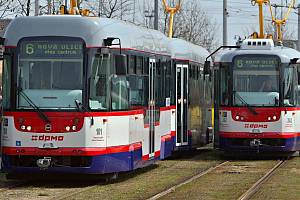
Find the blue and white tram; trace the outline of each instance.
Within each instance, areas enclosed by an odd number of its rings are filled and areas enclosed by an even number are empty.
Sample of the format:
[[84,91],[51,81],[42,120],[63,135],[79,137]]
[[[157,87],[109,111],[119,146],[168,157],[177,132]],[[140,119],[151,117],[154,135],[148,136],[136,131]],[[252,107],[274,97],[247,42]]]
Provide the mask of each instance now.
[[[151,164],[159,159],[163,159],[171,155],[176,146],[175,141],[172,137],[176,129],[172,120],[173,113],[176,108],[175,101],[175,72],[171,66],[173,61],[170,40],[159,32],[132,25],[118,20],[75,16],[40,16],[38,17],[22,17],[14,19],[6,30],[5,37],[5,48],[3,78],[3,93],[2,162],[3,170],[10,172],[55,172],[78,173],[108,173],[133,170]],[[200,68],[193,67],[193,72],[195,77],[200,74]]]

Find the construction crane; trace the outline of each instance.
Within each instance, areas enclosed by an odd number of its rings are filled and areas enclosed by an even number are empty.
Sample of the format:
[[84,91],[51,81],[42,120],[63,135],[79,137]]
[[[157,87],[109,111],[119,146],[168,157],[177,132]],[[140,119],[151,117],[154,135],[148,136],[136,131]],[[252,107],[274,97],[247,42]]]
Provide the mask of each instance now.
[[180,10],[181,6],[181,0],[179,0],[179,1],[175,7],[171,7],[167,5],[166,0],[162,0],[164,8],[166,13],[170,13],[169,28],[169,30],[168,37],[171,38],[173,37],[173,29],[174,15]]

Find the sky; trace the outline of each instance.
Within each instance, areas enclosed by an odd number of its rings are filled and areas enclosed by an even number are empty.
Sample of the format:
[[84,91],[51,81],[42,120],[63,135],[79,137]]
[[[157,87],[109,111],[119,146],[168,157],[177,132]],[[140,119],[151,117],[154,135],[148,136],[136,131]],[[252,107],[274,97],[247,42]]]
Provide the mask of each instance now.
[[[228,41],[229,45],[235,44],[236,36],[240,36],[243,38],[251,34],[255,30],[259,33],[258,14],[258,6],[251,6],[251,0],[227,0],[228,8]],[[222,37],[223,29],[223,0],[180,0],[184,2],[191,1],[195,3],[198,3],[207,14],[212,21],[217,23],[218,30],[217,31],[218,34],[217,37],[219,44],[223,44],[223,35]],[[139,18],[142,19],[144,15],[144,11],[147,7],[147,5],[153,5],[155,0],[135,0],[136,4],[135,9],[137,13],[131,17],[137,19],[137,23],[144,20],[138,20]],[[292,39],[297,39],[297,34],[298,30],[297,25],[298,22],[296,10],[292,10],[287,22],[286,28],[291,32],[293,32],[294,38]],[[264,6],[264,12],[266,21],[264,22],[271,24],[270,19],[271,20],[269,8],[268,6]],[[289,4],[290,0],[270,0],[272,4],[282,4],[284,5]],[[98,3],[100,0],[84,0],[88,2],[94,2]],[[277,12],[280,16],[281,9],[278,7]],[[167,2],[175,2],[179,0],[167,0]],[[161,8],[162,4],[162,0],[158,0]],[[296,6],[300,4],[300,0],[296,1]],[[283,14],[285,14],[288,9],[283,9]],[[47,0],[40,0],[41,2],[45,2]],[[102,0],[100,1],[108,1],[106,0]]]
[[[256,31],[259,32],[258,13],[258,6],[252,6],[250,0],[227,0],[229,16],[228,19],[228,39],[229,45],[235,44],[235,36],[237,35],[243,38],[245,37],[247,33],[255,27]],[[220,32],[219,39],[221,45],[223,40],[222,38],[223,14],[223,0],[194,0],[199,2],[202,7],[207,13],[211,18],[215,19],[221,29],[217,32]],[[297,39],[297,33],[298,15],[296,10],[292,10],[287,22],[287,26],[288,30],[293,32],[295,37],[294,39]],[[271,23],[269,20],[271,20],[269,8],[270,7],[264,6],[265,19],[269,21],[265,21],[265,23]],[[271,4],[282,4],[286,6],[286,0],[271,0]],[[287,9],[283,9],[283,15],[286,13]],[[281,9],[277,7],[277,12],[280,13]],[[296,1],[296,6],[298,5],[298,1]],[[287,1],[289,5],[290,0]]]

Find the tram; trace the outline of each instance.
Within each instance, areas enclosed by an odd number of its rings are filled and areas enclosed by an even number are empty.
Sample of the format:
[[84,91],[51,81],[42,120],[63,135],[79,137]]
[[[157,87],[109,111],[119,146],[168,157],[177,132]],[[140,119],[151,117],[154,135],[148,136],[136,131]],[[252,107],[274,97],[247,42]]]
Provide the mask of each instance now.
[[245,39],[238,48],[224,51],[216,57],[215,72],[215,146],[226,152],[270,153],[274,154],[275,152],[290,153],[300,150],[300,127],[299,123],[300,119],[300,99],[299,74],[300,70],[298,62],[300,56],[300,52],[293,49],[284,47],[281,45],[274,45],[273,39]]
[[[212,140],[212,95],[213,88],[212,81],[212,74],[204,73],[204,67],[205,59],[209,56],[209,52],[202,47],[195,45],[184,40],[173,38],[170,43],[170,48],[172,55],[173,66],[177,74],[173,76],[176,77],[176,103],[175,101],[177,115],[176,119],[172,119],[174,126],[172,126],[172,133],[176,133],[176,145],[175,150],[186,149],[199,146],[210,143]],[[175,113],[175,109],[171,111]]]
[[[187,117],[179,118],[189,112],[189,107],[193,107],[190,115],[196,115],[197,120],[201,120],[200,107],[195,105],[196,99],[186,100],[188,95],[185,91],[194,92],[185,89],[186,81],[196,90],[196,82],[189,82],[188,70],[185,70],[184,75],[179,75],[178,67],[192,66],[192,76],[200,76],[201,71],[200,60],[182,56],[178,58],[172,50],[171,40],[159,32],[136,26],[119,20],[66,15],[58,16],[22,17],[14,19],[6,30],[3,78],[3,107],[4,111],[2,125],[2,169],[8,173],[47,172],[100,174],[134,170],[152,164],[157,160],[170,156],[177,146],[184,145],[189,146],[192,142],[187,143],[184,135],[194,130],[187,123]],[[200,136],[201,125],[197,125],[194,132]],[[203,50],[197,54],[205,54],[201,57],[203,66],[203,59],[208,53]],[[178,99],[183,101],[187,107],[182,108]],[[204,95],[197,92],[198,96]]]

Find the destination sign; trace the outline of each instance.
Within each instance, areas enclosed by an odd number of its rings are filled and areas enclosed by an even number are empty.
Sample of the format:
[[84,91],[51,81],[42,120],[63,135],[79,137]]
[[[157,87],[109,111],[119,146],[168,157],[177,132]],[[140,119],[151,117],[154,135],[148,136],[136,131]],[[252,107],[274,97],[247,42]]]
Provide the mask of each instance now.
[[39,41],[25,41],[21,42],[20,49],[20,57],[23,58],[76,58],[81,58],[83,55],[83,47],[82,42],[78,41],[53,40],[41,40]]
[[274,68],[278,66],[278,58],[276,57],[254,57],[248,56],[250,57],[239,57],[234,60],[234,67],[239,68]]

